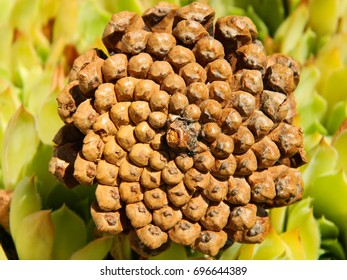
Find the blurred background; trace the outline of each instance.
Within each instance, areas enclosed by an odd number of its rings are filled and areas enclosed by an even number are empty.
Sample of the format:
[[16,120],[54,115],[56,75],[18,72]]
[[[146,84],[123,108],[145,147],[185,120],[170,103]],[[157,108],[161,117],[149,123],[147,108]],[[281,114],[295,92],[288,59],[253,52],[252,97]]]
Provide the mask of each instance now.
[[[56,98],[59,92],[67,83],[67,75],[75,58],[91,48],[99,48],[107,52],[101,41],[103,31],[112,14],[124,10],[134,11],[140,14],[160,1],[150,0],[109,1],[105,0],[0,0],[0,206],[0,259],[135,259],[139,258],[129,247],[126,236],[106,237],[97,236],[89,210],[90,205],[94,198],[95,187],[84,186],[68,189],[56,181],[48,171],[48,165],[53,149],[52,139],[63,123],[58,116]],[[347,249],[347,182],[346,178],[347,152],[347,0],[205,0],[216,10],[216,18],[226,15],[245,15],[250,17],[258,28],[259,38],[263,43],[268,54],[280,52],[291,56],[301,63],[301,80],[295,92],[298,113],[295,121],[303,128],[305,148],[309,162],[301,168],[305,186],[304,198],[294,205],[270,210],[272,227],[269,235],[262,244],[233,244],[218,254],[216,259],[346,259]],[[184,246],[172,245],[169,250],[155,257],[157,259],[197,259],[205,257]],[[181,6],[193,2],[188,0],[169,0]],[[8,217],[9,202],[11,211]]]

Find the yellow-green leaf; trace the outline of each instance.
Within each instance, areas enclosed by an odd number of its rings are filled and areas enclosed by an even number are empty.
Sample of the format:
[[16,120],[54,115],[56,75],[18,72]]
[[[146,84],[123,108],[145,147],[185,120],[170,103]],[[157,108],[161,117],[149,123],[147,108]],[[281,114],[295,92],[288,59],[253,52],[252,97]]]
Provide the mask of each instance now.
[[338,154],[337,163],[337,169],[345,169],[343,170],[347,171],[347,141],[347,130],[345,130],[337,136],[333,143],[333,147],[337,150]]
[[313,210],[310,206],[311,200],[310,198],[306,198],[290,206],[289,209],[288,219],[286,231],[290,231],[298,229],[299,231],[301,242],[302,242],[305,255],[305,259],[313,260],[318,259],[319,255],[320,241],[320,236],[318,224],[313,215]]
[[160,254],[156,256],[148,258],[151,260],[187,260],[188,257],[187,256],[184,246],[176,244],[177,243],[171,242],[170,246],[167,250]]
[[56,92],[52,92],[49,96],[45,101],[39,112],[38,117],[38,133],[41,141],[48,145],[52,145],[53,143],[52,141],[56,133],[63,125],[62,121],[57,113],[57,105],[56,96],[57,96]]
[[329,35],[335,32],[337,26],[338,20],[338,15],[339,11],[338,8],[338,4],[339,0],[328,0],[330,1],[322,0],[310,0],[308,5],[309,13],[309,24],[312,29],[320,36]]
[[341,234],[341,237],[343,241],[347,251],[347,209],[346,203],[347,199],[347,181],[345,172],[342,170],[338,171],[335,171],[328,174],[317,177],[313,183],[314,187],[310,189],[309,195],[313,197],[313,206],[315,214],[318,217],[324,216],[338,226]]
[[314,181],[317,177],[322,175],[325,173],[335,169],[337,159],[338,155],[337,151],[327,142],[325,138],[322,139],[318,146],[308,153],[309,163],[305,167],[303,173],[303,179],[305,187],[305,194],[308,194],[310,188],[315,188]]
[[23,176],[24,171],[26,167],[32,160],[38,147],[39,141],[36,128],[35,120],[33,116],[21,106],[12,117],[9,122],[5,132],[2,153],[2,163],[4,184],[6,189],[14,189]]
[[86,243],[86,228],[84,223],[82,219],[76,214],[69,209],[65,205],[52,213],[52,219],[54,227],[55,233],[55,237],[53,249],[52,258],[55,259],[65,260],[70,258],[73,253],[83,247]]
[[21,236],[22,232],[20,232],[19,228],[22,221],[26,216],[40,210],[41,209],[40,200],[36,190],[34,177],[28,178],[30,177],[24,177],[21,181],[16,187],[14,191],[11,203],[10,220],[10,227],[12,236],[15,241]]
[[112,243],[112,237],[103,237],[92,241],[86,245],[86,246],[74,253],[71,257],[71,259],[76,260],[101,260],[105,258],[111,247]]
[[300,233],[300,229],[295,229],[291,231],[287,231],[281,234],[280,237],[285,244],[286,252],[286,256],[290,259],[300,260],[304,260],[305,258],[305,253],[301,239]]
[[8,260],[8,259],[5,253],[1,244],[0,245],[0,260]]
[[52,252],[54,240],[54,229],[51,217],[51,212],[48,210],[43,210],[36,212],[29,215],[24,218],[19,225],[17,237],[15,243],[16,249],[20,260],[47,260],[52,258]]
[[20,91],[13,86],[11,85],[7,85],[9,86],[3,90],[0,94],[0,122],[2,123],[2,127],[4,127],[5,128],[8,122],[20,105],[20,101],[18,97]]
[[255,245],[255,247],[253,255],[253,259],[258,260],[282,259],[285,257],[286,249],[281,239],[274,229],[271,227],[270,231],[268,235],[262,243],[258,244]]
[[274,229],[277,233],[282,233],[285,228],[285,225],[287,213],[287,207],[277,207],[279,208],[275,208],[271,209],[269,215],[271,224]]
[[239,254],[243,244],[235,242],[228,248],[221,253],[220,260],[234,260],[238,259]]

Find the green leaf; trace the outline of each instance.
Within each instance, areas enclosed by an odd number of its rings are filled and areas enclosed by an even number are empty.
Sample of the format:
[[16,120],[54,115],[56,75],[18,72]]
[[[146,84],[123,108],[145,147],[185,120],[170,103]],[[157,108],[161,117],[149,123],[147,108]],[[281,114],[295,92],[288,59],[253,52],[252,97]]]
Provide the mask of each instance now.
[[54,241],[54,229],[51,217],[51,212],[48,210],[42,210],[37,212],[30,214],[23,219],[19,225],[17,237],[15,242],[16,248],[20,260],[47,260],[52,258],[52,252]]
[[283,53],[287,54],[293,50],[297,45],[301,38],[303,34],[308,21],[309,14],[306,5],[302,4],[288,17],[282,23],[278,28],[274,36],[275,43],[279,46],[279,51]]
[[52,212],[52,219],[54,227],[55,233],[55,237],[53,249],[52,258],[55,259],[65,260],[70,258],[73,253],[83,247],[86,243],[86,227],[82,219],[76,214],[69,209],[64,205],[59,210]]
[[95,240],[89,243],[84,247],[76,252],[71,256],[71,259],[76,260],[101,260],[105,258],[111,247],[112,243],[112,237],[103,237]]
[[346,176],[343,170],[335,171],[328,174],[323,175],[316,178],[313,183],[314,187],[309,189],[309,195],[313,197],[313,207],[316,217],[320,217],[324,215],[328,219],[337,225],[340,231],[340,236],[346,251],[347,251],[347,209],[346,205],[347,195],[347,181]]
[[[46,203],[48,195],[54,187],[58,182],[54,176],[49,172],[48,168],[49,162],[52,156],[53,152],[53,147],[50,145],[46,145],[40,142],[36,152],[31,162],[27,166],[25,170],[25,174],[35,174],[37,190],[43,201],[43,203]],[[42,205],[45,207],[47,205]]]
[[339,234],[339,230],[337,226],[332,222],[330,220],[326,219],[324,215],[322,217],[317,220],[320,230],[322,240],[327,239],[333,239],[337,238]]
[[338,130],[345,119],[347,119],[347,102],[345,101],[340,101],[333,105],[332,109],[327,119],[326,126],[330,134],[330,135],[334,135]]
[[130,260],[132,251],[130,245],[129,239],[127,234],[122,233],[114,236],[112,245],[110,251],[111,256],[116,260]]
[[281,233],[283,232],[285,228],[285,224],[287,216],[287,207],[277,207],[279,208],[274,208],[270,210],[269,215],[271,224],[275,231],[280,234]]
[[239,254],[241,249],[243,245],[243,244],[235,242],[228,248],[221,253],[220,260],[234,260],[238,259]]
[[303,245],[301,240],[300,231],[299,229],[295,229],[291,231],[286,231],[281,234],[280,237],[284,243],[285,245],[286,255],[289,259],[300,260],[304,260],[305,258],[305,254]]
[[337,150],[338,154],[337,164],[336,168],[339,169],[345,169],[343,170],[347,171],[347,147],[346,143],[347,139],[347,130],[344,130],[343,132],[338,135],[335,139],[333,143],[333,147]]
[[290,206],[289,209],[288,219],[286,231],[290,231],[298,229],[299,231],[301,242],[302,242],[305,255],[305,259],[314,260],[318,259],[319,254],[320,242],[320,236],[318,224],[313,215],[313,210],[310,206],[311,200],[310,198],[306,198]]
[[23,173],[26,167],[32,160],[38,147],[39,141],[36,129],[35,120],[33,116],[21,106],[9,121],[7,128],[5,132],[2,154],[2,165],[5,188],[10,189],[14,189],[23,176]]
[[8,122],[20,105],[20,101],[18,97],[18,92],[20,91],[13,86],[12,85],[8,85],[8,87],[3,90],[0,94],[0,121],[2,125],[2,127],[6,127]]
[[336,30],[337,25],[338,21],[338,12],[339,14],[338,5],[339,0],[332,0],[328,1],[324,0],[310,0],[308,5],[309,13],[309,24],[312,29],[320,36],[333,34]]
[[309,163],[305,167],[302,175],[305,187],[305,195],[310,195],[310,189],[316,187],[314,181],[319,177],[335,169],[336,164],[338,156],[338,154],[334,147],[332,147],[323,137],[318,146],[316,146],[313,150],[308,153],[308,157]]
[[64,205],[65,203],[70,209],[75,210],[74,206],[78,203],[79,199],[78,197],[72,190],[61,184],[55,184],[57,185],[53,186],[47,196],[47,198],[45,201],[46,207],[52,209],[58,209]]
[[269,233],[268,235],[262,243],[258,244],[255,245],[253,256],[253,259],[258,260],[266,260],[283,259],[285,256],[285,247],[282,240],[273,228],[271,228]]
[[328,256],[333,259],[346,260],[346,254],[341,244],[338,240],[339,239],[325,239],[324,241],[323,239],[321,246],[324,251],[324,253],[322,257]]
[[[57,96],[56,92],[52,92],[48,98],[45,101],[39,112],[38,117],[38,132],[40,139],[43,143],[48,145],[52,145],[53,143],[52,141],[56,133],[63,125],[62,121],[57,113],[57,105],[56,96]],[[49,118],[49,122],[47,121]]]
[[[52,72],[47,69],[43,69],[41,65],[37,65],[31,68],[27,73],[27,77],[23,77],[23,102],[25,105],[26,109],[30,112],[36,117],[40,111],[42,106],[47,98],[50,94],[52,90],[51,89],[52,76],[53,76]],[[54,120],[51,121],[46,123],[52,124]]]
[[246,10],[250,9],[250,8],[254,10],[263,21],[266,25],[269,30],[271,35],[273,35],[277,29],[284,19],[284,14],[285,12],[282,0],[235,0],[235,5],[242,8]]
[[41,209],[40,200],[36,189],[34,177],[28,178],[30,177],[24,177],[18,184],[15,189],[13,195],[11,203],[10,219],[10,223],[11,233],[15,242],[23,233],[19,231],[20,225],[23,219],[28,215],[40,210]]
[[337,102],[346,100],[347,85],[346,81],[347,73],[347,66],[343,68],[332,73],[328,79],[327,80],[322,92],[321,93],[323,97],[327,100],[330,110]]
[[160,254],[156,256],[148,258],[151,260],[187,260],[188,258],[185,248],[181,245],[179,245],[173,242],[171,242],[170,246],[167,250]]
[[8,260],[8,259],[0,242],[0,261],[3,260]]
[[314,94],[316,85],[320,78],[320,73],[319,68],[311,64],[302,68],[300,75],[300,81],[294,93],[297,104],[297,108],[300,113],[301,113],[301,109],[306,107],[310,105],[311,101],[312,100],[310,100],[313,95]]
[[304,64],[308,59],[310,57],[314,54],[317,40],[317,36],[315,32],[311,30],[313,29],[308,28],[303,35],[299,40],[296,48],[293,49],[289,54],[295,59],[302,64]]
[[[102,8],[96,1],[92,0],[88,0],[82,2],[79,6],[79,16],[77,24],[77,33],[80,34],[79,41],[77,45],[80,51],[85,51],[90,48],[90,46],[95,44],[96,40],[97,41],[101,42],[100,35],[102,34],[107,23],[111,17],[111,14]],[[121,3],[128,3],[132,1],[126,1]]]

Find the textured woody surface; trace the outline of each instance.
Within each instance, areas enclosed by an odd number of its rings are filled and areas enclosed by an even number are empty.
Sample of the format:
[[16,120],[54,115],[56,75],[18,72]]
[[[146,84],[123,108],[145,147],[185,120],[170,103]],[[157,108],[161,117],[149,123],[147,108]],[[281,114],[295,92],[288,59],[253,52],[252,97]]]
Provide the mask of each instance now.
[[95,48],[77,58],[70,73],[69,83],[58,96],[58,112],[65,124],[54,139],[56,146],[50,165],[50,171],[70,188],[78,184],[98,184],[95,202],[90,209],[98,231],[114,234],[128,231],[132,247],[137,253],[145,256],[158,254],[167,248],[171,242],[189,246],[205,254],[216,256],[228,240],[246,243],[255,243],[263,241],[270,227],[265,209],[291,204],[301,199],[303,188],[301,175],[295,168],[305,162],[301,129],[292,124],[295,107],[292,94],[299,80],[299,64],[289,57],[278,54],[267,56],[261,43],[257,38],[257,31],[250,19],[242,16],[229,16],[218,19],[213,27],[214,10],[206,4],[195,3],[179,8],[171,4],[162,2],[143,13],[143,17],[129,12],[115,13],[105,28],[102,38],[110,57]]

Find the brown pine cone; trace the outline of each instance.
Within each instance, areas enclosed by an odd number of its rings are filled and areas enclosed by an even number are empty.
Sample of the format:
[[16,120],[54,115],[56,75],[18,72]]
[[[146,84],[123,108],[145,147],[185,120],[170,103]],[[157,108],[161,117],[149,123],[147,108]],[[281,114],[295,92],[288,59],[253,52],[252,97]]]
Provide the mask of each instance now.
[[228,16],[218,19],[213,26],[215,11],[206,4],[195,2],[181,8],[162,1],[139,16],[131,12],[121,12],[112,16],[101,37],[109,56],[96,49],[90,50],[76,59],[69,75],[69,83],[58,96],[58,113],[65,124],[53,139],[56,145],[49,169],[59,180],[71,188],[78,184],[97,184],[95,201],[90,210],[98,231],[111,234],[128,233],[132,248],[140,255],[152,256],[168,248],[170,241],[190,247],[214,257],[223,247],[228,239],[234,242],[255,243],[262,242],[269,230],[269,218],[265,209],[288,205],[301,199],[303,188],[301,175],[295,168],[305,163],[302,130],[292,123],[295,112],[294,90],[299,80],[299,64],[289,57],[281,54],[266,55],[262,43],[257,40],[258,30],[249,18],[241,16]]

